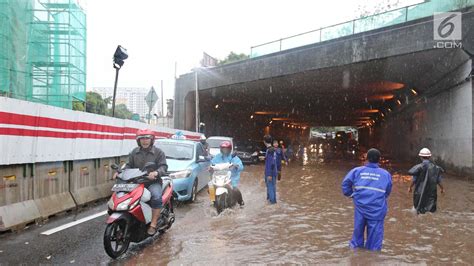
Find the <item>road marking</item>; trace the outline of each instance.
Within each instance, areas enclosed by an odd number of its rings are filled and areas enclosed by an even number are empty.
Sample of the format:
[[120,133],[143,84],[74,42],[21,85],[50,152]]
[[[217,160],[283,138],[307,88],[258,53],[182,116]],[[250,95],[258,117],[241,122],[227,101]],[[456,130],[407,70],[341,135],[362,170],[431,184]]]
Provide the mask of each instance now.
[[73,222],[68,223],[63,225],[49,230],[41,233],[43,235],[50,235],[69,228],[85,222],[107,214],[107,211],[105,211],[92,215],[86,217]]

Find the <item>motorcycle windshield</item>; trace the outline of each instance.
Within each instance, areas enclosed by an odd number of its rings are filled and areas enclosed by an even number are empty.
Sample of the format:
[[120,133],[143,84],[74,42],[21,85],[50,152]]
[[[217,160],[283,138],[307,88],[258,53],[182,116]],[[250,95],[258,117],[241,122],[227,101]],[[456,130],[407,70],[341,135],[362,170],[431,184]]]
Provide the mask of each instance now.
[[127,169],[122,172],[119,176],[120,179],[124,181],[127,181],[134,178],[142,176],[146,174],[146,172],[144,172],[137,168],[133,168],[135,169]]

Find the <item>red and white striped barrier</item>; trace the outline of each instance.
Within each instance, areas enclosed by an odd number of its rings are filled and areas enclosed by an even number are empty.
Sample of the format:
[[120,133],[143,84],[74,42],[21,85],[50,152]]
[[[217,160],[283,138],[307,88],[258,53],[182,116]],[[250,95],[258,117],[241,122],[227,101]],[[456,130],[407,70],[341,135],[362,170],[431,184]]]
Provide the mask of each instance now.
[[[105,116],[82,112],[4,97],[0,97],[0,165],[89,159],[110,157],[126,155],[136,146],[135,134],[138,129],[148,128],[154,131],[158,138],[169,138],[179,130],[161,127],[156,127],[136,121],[113,118]],[[182,131],[187,139],[198,140],[201,134],[194,132]]]

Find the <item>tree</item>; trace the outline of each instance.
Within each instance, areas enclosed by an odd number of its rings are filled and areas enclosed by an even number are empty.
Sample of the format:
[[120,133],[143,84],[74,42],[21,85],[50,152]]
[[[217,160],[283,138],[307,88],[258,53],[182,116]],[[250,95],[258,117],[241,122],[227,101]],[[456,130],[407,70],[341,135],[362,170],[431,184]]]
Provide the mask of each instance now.
[[229,55],[223,60],[219,60],[218,64],[219,66],[243,60],[250,58],[248,57],[250,56],[243,53],[238,54],[231,51]]
[[86,112],[104,115],[106,114],[107,106],[101,95],[95,92],[90,91],[86,93]]
[[[115,113],[114,117],[123,119],[127,119],[132,120],[133,113],[129,110],[125,104],[119,104],[115,106]],[[112,116],[112,109],[107,109],[107,115]]]
[[400,4],[400,0],[383,0],[381,1],[376,1],[376,5],[373,1],[368,1],[368,3],[360,4],[359,5],[357,9],[357,13],[359,14],[359,18],[362,18],[381,13],[397,8]]
[[106,107],[107,106],[112,103],[112,96],[110,96],[106,98],[105,97],[104,102],[106,103]]
[[85,111],[85,103],[80,101],[73,101],[72,106],[72,110],[79,111]]

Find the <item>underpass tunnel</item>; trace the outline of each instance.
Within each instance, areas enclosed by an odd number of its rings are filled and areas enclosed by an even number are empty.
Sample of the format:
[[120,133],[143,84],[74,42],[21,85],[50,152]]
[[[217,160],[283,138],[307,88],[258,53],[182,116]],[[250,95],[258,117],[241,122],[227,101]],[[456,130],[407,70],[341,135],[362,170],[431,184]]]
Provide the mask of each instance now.
[[[323,127],[350,126],[358,129],[359,143],[367,148],[376,147],[389,156],[416,162],[418,151],[423,147],[429,147],[435,155],[433,159],[441,165],[464,172],[469,172],[473,167],[473,126],[472,60],[470,55],[462,49],[455,49],[433,49],[338,66],[315,69],[242,82],[232,82],[240,73],[235,71],[235,76],[221,76],[222,70],[206,69],[200,70],[199,111],[201,123],[205,124],[204,133],[208,136],[219,135],[230,136],[237,140],[254,140],[261,141],[264,134],[269,133],[276,138],[304,142],[308,139],[311,127]],[[187,85],[183,104],[185,129],[195,130],[195,92]],[[181,77],[180,84],[194,84],[193,75]],[[225,80],[221,86],[207,86],[217,80]]]
[[[383,124],[395,114],[410,106],[425,104],[434,92],[435,85],[440,83],[446,74],[455,71],[469,59],[459,50],[435,49],[428,51],[339,67],[320,69],[306,72],[214,88],[200,91],[199,99],[200,105],[200,121],[206,124],[206,134],[231,136],[237,139],[251,139],[260,140],[265,133],[269,133],[278,138],[301,140],[308,138],[310,127],[349,126],[358,128],[360,132],[360,143],[366,146],[381,146]],[[399,131],[389,133],[395,135],[402,135],[408,132]],[[190,102],[196,96],[193,92],[188,95]],[[459,65],[453,65],[453,58],[459,59]]]

